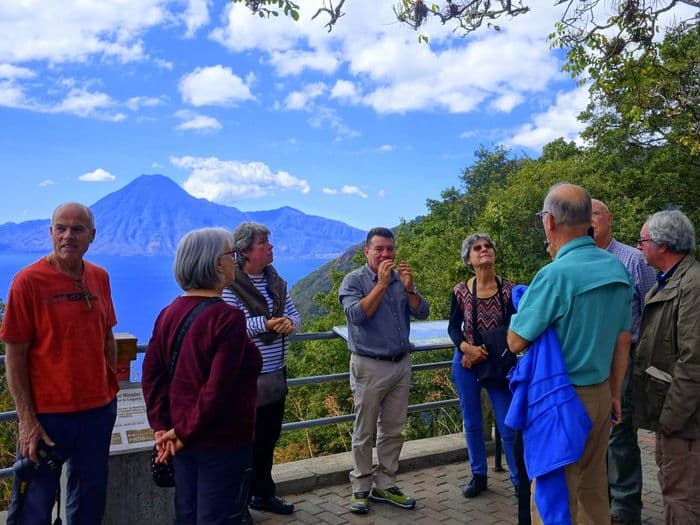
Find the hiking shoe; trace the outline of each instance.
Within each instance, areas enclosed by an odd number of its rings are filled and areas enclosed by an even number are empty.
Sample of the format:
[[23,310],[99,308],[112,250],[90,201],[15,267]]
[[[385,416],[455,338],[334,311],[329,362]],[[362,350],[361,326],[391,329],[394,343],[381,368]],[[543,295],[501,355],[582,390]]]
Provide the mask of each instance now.
[[351,498],[350,509],[351,512],[359,514],[365,514],[369,512],[369,508],[368,501],[369,492],[363,491],[365,492],[354,492]]
[[485,475],[475,474],[474,475],[470,482],[462,487],[462,493],[465,498],[472,498],[477,496],[487,488],[487,478]]
[[378,502],[387,503],[401,508],[412,509],[415,507],[416,503],[415,499],[409,496],[404,495],[400,489],[397,486],[386,489],[373,488],[369,496],[369,499],[374,502]]

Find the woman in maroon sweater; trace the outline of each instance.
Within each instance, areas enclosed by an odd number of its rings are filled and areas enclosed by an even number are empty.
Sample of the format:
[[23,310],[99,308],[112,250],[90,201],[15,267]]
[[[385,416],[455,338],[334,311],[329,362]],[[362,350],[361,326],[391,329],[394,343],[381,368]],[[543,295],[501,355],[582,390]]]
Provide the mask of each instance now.
[[142,384],[149,422],[155,433],[159,461],[173,461],[176,484],[175,498],[176,524],[239,524],[245,507],[251,464],[256,404],[256,381],[261,368],[261,358],[257,349],[247,336],[244,313],[221,301],[209,305],[194,319],[183,340],[172,381],[169,376],[172,351],[178,329],[189,313],[200,303],[220,296],[223,288],[233,281],[235,269],[231,235],[222,229],[208,228],[188,233],[178,245],[174,269],[176,280],[185,293],[159,313],[143,364]]

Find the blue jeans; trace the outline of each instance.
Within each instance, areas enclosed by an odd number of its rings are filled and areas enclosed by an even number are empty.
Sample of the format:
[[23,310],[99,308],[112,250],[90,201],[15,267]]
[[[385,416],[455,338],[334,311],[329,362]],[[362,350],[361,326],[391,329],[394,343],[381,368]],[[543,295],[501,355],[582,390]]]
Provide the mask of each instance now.
[[172,458],[176,482],[175,501],[176,525],[239,525],[246,506],[251,472],[252,446],[240,448],[219,449],[185,448]]
[[[110,440],[116,417],[116,398],[106,406],[77,412],[53,414],[38,414],[38,419],[47,434],[55,443],[54,452],[66,461],[67,467],[66,521],[68,525],[79,524],[101,524],[105,508]],[[7,520],[8,525],[43,525],[51,522],[50,515],[55,502],[61,474],[61,468],[53,470],[41,469],[25,484],[15,476]]]
[[[486,452],[483,434],[481,399],[481,392],[482,384],[478,382],[476,373],[471,369],[464,368],[461,364],[461,354],[460,350],[456,350],[452,365],[452,379],[460,398],[460,406],[464,422],[466,442],[472,473],[487,476],[487,467]],[[506,426],[504,422],[512,397],[506,383],[502,386],[485,385],[493,407],[497,427],[503,442],[503,449],[510,472],[510,479],[514,486],[518,486],[518,471],[514,453],[514,430]]]
[[612,428],[609,438],[607,456],[610,505],[611,514],[628,521],[641,520],[642,502],[641,498],[642,486],[642,469],[640,449],[638,445],[637,430],[634,426],[632,420],[633,415],[631,378],[634,359],[632,350],[630,356],[630,360],[623,384],[622,395],[622,422]]

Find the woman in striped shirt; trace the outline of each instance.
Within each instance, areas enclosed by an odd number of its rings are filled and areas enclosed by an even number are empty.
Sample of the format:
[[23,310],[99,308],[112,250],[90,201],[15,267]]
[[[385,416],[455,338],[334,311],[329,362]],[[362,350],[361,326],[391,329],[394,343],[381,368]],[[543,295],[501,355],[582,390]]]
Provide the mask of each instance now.
[[285,369],[288,346],[288,336],[300,328],[301,319],[287,291],[287,284],[277,273],[272,265],[273,257],[272,245],[269,241],[270,230],[259,223],[246,222],[238,226],[234,232],[234,248],[237,253],[237,263],[242,271],[236,273],[235,280],[222,294],[223,300],[245,312],[248,335],[257,346],[263,358],[263,367],[258,382],[258,397],[253,458],[253,474],[250,489],[250,508],[281,514],[291,514],[295,507],[276,496],[274,482],[271,475],[274,449],[281,433],[286,397]]

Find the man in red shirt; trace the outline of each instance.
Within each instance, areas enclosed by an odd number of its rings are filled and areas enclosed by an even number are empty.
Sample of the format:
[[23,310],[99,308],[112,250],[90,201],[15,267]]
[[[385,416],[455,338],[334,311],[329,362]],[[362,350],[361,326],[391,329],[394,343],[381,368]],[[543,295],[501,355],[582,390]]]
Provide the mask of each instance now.
[[[116,414],[116,394],[119,388],[115,373],[115,342],[112,329],[116,322],[107,271],[82,259],[95,237],[94,217],[88,207],[76,202],[60,205],[53,213],[50,228],[54,252],[21,270],[14,278],[9,293],[0,338],[5,343],[7,380],[16,407],[19,423],[18,458],[24,457],[39,465],[28,480],[15,476],[7,523],[11,525],[49,523],[58,488],[62,462],[69,462],[66,514],[68,524],[101,522],[105,506],[109,445]],[[57,460],[50,465],[40,459],[46,452]]]

